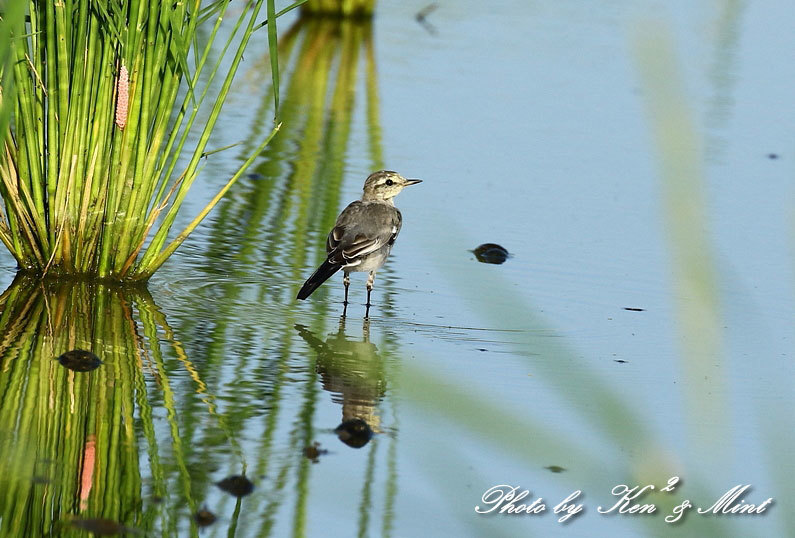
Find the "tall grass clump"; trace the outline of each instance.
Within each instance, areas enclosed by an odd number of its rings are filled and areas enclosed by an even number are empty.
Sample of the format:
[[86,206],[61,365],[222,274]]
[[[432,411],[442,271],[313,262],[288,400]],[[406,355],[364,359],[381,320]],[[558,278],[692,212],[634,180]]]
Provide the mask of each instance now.
[[[0,24],[1,91],[0,98],[0,189],[6,208],[0,215],[0,238],[23,270],[39,274],[80,275],[112,280],[142,280],[148,278],[184,240],[275,135],[278,125],[249,155],[221,191],[181,233],[169,238],[169,232],[186,194],[200,172],[200,162],[252,33],[261,26],[267,3],[269,49],[275,50],[275,17],[304,2],[298,2],[276,14],[272,0],[252,0],[244,4],[190,0],[180,2],[101,0],[32,0],[28,2],[9,2]],[[279,72],[274,64],[275,88]]]

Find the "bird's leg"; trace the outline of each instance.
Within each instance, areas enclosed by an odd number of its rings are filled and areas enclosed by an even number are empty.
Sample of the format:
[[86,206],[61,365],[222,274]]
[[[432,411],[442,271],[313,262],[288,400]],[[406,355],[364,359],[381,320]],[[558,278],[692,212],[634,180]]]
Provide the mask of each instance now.
[[343,304],[344,306],[342,316],[343,320],[345,318],[347,309],[348,301],[348,295],[350,280],[348,273],[344,273],[343,281],[345,292]]
[[347,307],[348,301],[348,294],[350,282],[349,274],[345,273],[343,279],[343,281],[345,292],[343,304]]
[[369,309],[371,305],[370,298],[373,287],[375,275],[375,271],[370,271],[366,286],[367,290],[367,296],[366,309],[365,318],[369,317]]

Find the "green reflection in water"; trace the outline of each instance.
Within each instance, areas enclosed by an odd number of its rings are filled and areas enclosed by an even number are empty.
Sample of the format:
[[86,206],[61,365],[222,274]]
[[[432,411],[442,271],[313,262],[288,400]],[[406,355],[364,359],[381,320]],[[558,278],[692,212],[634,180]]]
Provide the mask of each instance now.
[[[207,253],[207,269],[216,274],[228,274],[231,266],[234,275],[245,277],[253,263],[262,266],[265,280],[283,279],[301,284],[305,267],[318,265],[324,256],[325,233],[332,227],[340,207],[339,194],[349,150],[350,137],[359,79],[364,79],[372,170],[382,167],[378,106],[371,23],[362,21],[311,19],[300,19],[280,40],[281,64],[285,69],[283,77],[285,92],[280,113],[284,127],[262,155],[263,159],[253,170],[257,179],[237,186],[234,195],[222,200],[213,223]],[[252,142],[268,129],[272,103],[265,90],[258,109],[252,114],[257,119],[246,139]],[[253,87],[266,86],[267,56],[258,60],[247,74],[245,83]],[[262,288],[263,295],[284,292],[283,301],[293,298],[297,289]],[[272,274],[272,268],[289,268],[290,274]],[[240,154],[245,154],[251,148],[243,147]]]
[[[295,292],[308,274],[324,257],[325,234],[331,228],[340,209],[340,192],[349,156],[353,119],[364,88],[364,113],[368,132],[370,169],[383,168],[375,59],[370,21],[300,19],[279,40],[283,95],[280,108],[281,131],[263,153],[249,180],[236,185],[233,193],[218,204],[199,269],[215,280],[211,297],[195,302],[200,315],[181,320],[181,331],[207,343],[201,354],[210,366],[235,372],[234,385],[242,387],[255,375],[270,388],[262,405],[267,408],[251,468],[252,476],[269,476],[269,489],[258,502],[256,518],[245,521],[245,532],[259,537],[273,534],[281,518],[291,516],[294,536],[305,535],[308,518],[312,463],[308,458],[294,458],[316,440],[315,418],[321,399],[329,398],[318,387],[337,394],[333,399],[342,405],[342,418],[359,416],[380,432],[377,405],[385,386],[384,354],[379,354],[364,328],[362,339],[348,340],[343,323],[332,338],[320,338],[334,308],[326,300],[330,286],[321,289],[307,305],[309,316],[295,308]],[[372,481],[382,446],[386,449],[386,490],[380,534],[391,535],[397,491],[396,438],[377,435],[370,445],[359,502],[358,533],[363,535],[374,532],[368,513],[373,510]],[[263,88],[252,129],[245,138],[251,142],[268,129],[273,107],[266,75],[270,59],[265,56],[257,60],[242,82],[252,88]],[[233,403],[236,429],[251,430],[257,418],[250,401],[240,398]],[[289,417],[283,400],[296,398],[292,358],[299,356],[308,369],[299,381],[297,417]],[[229,347],[256,349],[268,342],[262,371],[253,372],[246,354],[229,354]],[[382,280],[379,301],[384,316],[390,316],[391,290],[389,277]],[[248,295],[252,292],[261,308],[252,314],[254,321],[241,323],[241,309],[253,303]],[[292,326],[313,351],[303,356]],[[287,456],[281,453],[285,421],[289,423]],[[209,333],[199,320],[212,320]],[[256,282],[251,282],[252,267],[258,267]],[[294,503],[292,514],[284,513],[288,502]],[[310,327],[296,325],[300,316]],[[352,356],[356,367],[343,358]],[[243,145],[241,155],[251,150]]]
[[[20,275],[0,298],[3,313],[0,317],[0,433],[3,457],[0,463],[0,525],[8,536],[33,536],[61,530],[74,518],[103,518],[136,527],[149,527],[153,514],[143,496],[138,436],[147,437],[151,458],[162,479],[154,481],[154,492],[162,497],[167,493],[161,469],[157,469],[157,444],[155,440],[144,372],[159,378],[164,394],[168,394],[158,352],[139,333],[141,328],[146,333],[163,331],[153,315],[137,321],[133,308],[146,313],[153,303],[144,288],[122,289],[79,282],[38,282]],[[86,373],[66,368],[55,358],[73,349],[92,351],[102,359],[102,365]],[[189,488],[184,494],[190,499]]]

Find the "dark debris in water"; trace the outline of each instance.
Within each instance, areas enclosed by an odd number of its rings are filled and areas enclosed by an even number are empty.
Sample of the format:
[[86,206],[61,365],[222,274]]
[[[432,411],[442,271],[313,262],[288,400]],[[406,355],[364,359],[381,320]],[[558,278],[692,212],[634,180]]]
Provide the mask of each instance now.
[[210,511],[205,507],[203,507],[195,513],[193,517],[199,527],[206,527],[213,524],[216,520],[215,514]]
[[72,527],[88,531],[98,536],[108,536],[126,534],[141,534],[140,530],[126,526],[110,519],[98,518],[74,518],[67,523]]
[[510,256],[509,252],[503,247],[497,244],[490,243],[480,245],[472,251],[479,262],[493,264],[503,264]]
[[64,367],[77,372],[89,372],[99,367],[103,363],[96,355],[89,351],[76,349],[66,352],[55,359]]
[[555,465],[551,465],[544,468],[550,471],[550,472],[557,473],[561,473],[567,470],[567,469],[561,466]]
[[623,309],[627,311],[640,312],[647,310],[643,308],[631,307],[624,307]]
[[244,476],[240,475],[232,475],[216,483],[217,486],[222,490],[236,497],[242,497],[248,495],[254,491],[254,484]]
[[438,8],[438,4],[432,3],[423,8],[415,14],[415,20],[421,25],[432,35],[436,35],[437,32],[435,26],[428,21],[428,16],[434,11]]
[[320,456],[328,454],[328,450],[320,448],[320,443],[315,442],[308,446],[303,449],[303,455],[314,463],[318,463]]
[[779,158],[779,155],[775,153],[769,153],[767,156],[769,159],[774,160]]
[[334,430],[340,440],[347,445],[353,448],[360,448],[366,445],[372,439],[373,432],[369,425],[363,420],[359,418],[354,418],[343,422]]
[[629,362],[628,361],[621,359],[614,359],[614,362],[621,363],[621,364],[625,363]]

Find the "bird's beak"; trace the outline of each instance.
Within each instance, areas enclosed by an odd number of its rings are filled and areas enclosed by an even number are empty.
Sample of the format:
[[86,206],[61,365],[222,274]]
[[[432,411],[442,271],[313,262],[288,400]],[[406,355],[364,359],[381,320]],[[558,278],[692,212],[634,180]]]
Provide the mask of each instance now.
[[419,179],[405,179],[405,181],[404,185],[407,186],[423,182]]

